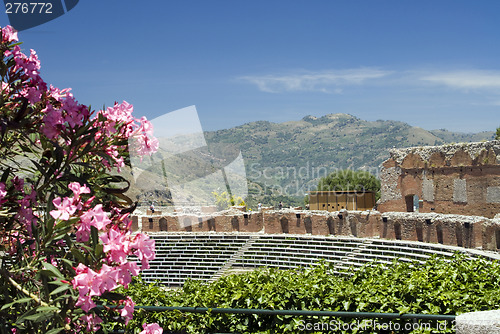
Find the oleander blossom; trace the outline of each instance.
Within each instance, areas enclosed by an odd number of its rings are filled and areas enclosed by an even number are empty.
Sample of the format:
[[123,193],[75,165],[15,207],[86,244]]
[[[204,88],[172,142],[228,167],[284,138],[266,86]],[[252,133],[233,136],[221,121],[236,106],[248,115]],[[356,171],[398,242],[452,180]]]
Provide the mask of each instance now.
[[86,330],[90,332],[95,332],[99,330],[100,328],[99,323],[100,325],[103,321],[99,316],[92,314],[85,314],[80,318],[83,322],[87,324],[86,326]]
[[130,297],[127,297],[120,312],[120,316],[122,316],[125,320],[125,324],[129,324],[128,323],[133,317],[134,308],[135,304]]
[[17,32],[12,26],[8,25],[1,29],[2,35],[2,42],[16,42],[18,41],[18,37]]
[[143,331],[142,331],[138,334],[161,334],[163,333],[163,329],[156,323],[151,323],[153,324],[143,324]]
[[5,198],[7,194],[6,188],[4,183],[0,182],[0,205],[6,202],[7,200]]

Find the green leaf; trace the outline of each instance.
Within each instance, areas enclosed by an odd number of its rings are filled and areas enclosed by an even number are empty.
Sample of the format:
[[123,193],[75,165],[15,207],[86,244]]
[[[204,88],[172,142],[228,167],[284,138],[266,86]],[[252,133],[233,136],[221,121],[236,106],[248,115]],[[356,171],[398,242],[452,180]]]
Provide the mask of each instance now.
[[77,249],[75,248],[71,248],[70,252],[74,255],[77,261],[81,263],[85,263],[85,258],[83,254]]
[[8,304],[3,305],[0,310],[3,310],[9,308],[14,305],[17,304],[22,303],[26,303],[32,301],[33,299],[29,297],[25,298],[22,298],[13,302],[12,302]]
[[37,312],[45,312],[50,311],[48,312],[57,311],[60,309],[58,307],[54,306],[41,306],[36,309]]
[[57,288],[50,293],[50,295],[54,295],[62,292],[67,290],[71,288],[71,286],[67,284],[65,284]]
[[53,329],[48,331],[48,332],[45,333],[47,334],[56,334],[64,330],[64,328],[56,328],[58,329]]
[[64,279],[64,277],[58,269],[50,263],[44,262],[43,265],[43,267],[47,270],[45,271],[42,270],[42,272],[46,272],[47,271],[51,273],[51,274],[53,274],[48,276],[53,276],[62,279]]
[[55,313],[51,310],[52,311],[48,311],[37,313],[36,313],[32,315],[25,316],[22,320],[25,321],[31,321],[35,322],[35,323],[44,321],[51,318],[54,314]]

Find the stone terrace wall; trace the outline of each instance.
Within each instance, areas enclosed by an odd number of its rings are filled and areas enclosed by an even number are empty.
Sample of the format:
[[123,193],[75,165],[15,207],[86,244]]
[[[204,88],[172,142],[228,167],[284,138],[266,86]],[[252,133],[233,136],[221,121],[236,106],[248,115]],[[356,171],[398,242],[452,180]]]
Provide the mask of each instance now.
[[395,211],[413,211],[412,199],[416,194],[422,202],[418,212],[434,212],[450,214],[477,215],[492,218],[500,212],[500,141],[485,142],[426,147],[421,147],[391,150],[389,159],[383,163],[381,174],[382,190],[381,198],[378,204],[378,210],[382,212]]
[[246,232],[260,232],[272,234],[276,233],[351,236],[365,238],[379,237],[386,239],[416,241],[479,249],[496,251],[500,249],[500,218],[492,219],[476,216],[466,216],[431,213],[413,213],[366,211],[342,211],[338,212],[316,211],[275,210],[263,212],[243,213],[229,212],[207,216],[185,215],[142,216],[138,228],[145,232]]
[[248,213],[240,212],[238,213],[217,214],[209,215],[190,215],[186,214],[178,215],[174,215],[168,214],[160,216],[144,216],[140,217],[142,224],[141,230],[147,232],[208,232],[212,231],[217,232],[260,232],[263,228],[263,213]]

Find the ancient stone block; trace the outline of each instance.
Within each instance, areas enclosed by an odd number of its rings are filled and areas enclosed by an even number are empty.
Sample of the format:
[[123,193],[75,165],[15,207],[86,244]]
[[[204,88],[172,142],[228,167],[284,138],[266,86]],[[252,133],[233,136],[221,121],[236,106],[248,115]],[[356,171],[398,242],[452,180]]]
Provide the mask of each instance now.
[[467,203],[467,184],[465,179],[454,179],[453,201],[453,202],[460,203]]
[[435,190],[434,186],[434,182],[432,179],[428,179],[425,177],[424,176],[423,184],[422,189],[423,187],[423,192],[422,190],[423,196],[423,200],[430,202],[433,202],[434,200],[434,194]]
[[487,188],[486,201],[488,203],[500,203],[500,186],[493,186]]

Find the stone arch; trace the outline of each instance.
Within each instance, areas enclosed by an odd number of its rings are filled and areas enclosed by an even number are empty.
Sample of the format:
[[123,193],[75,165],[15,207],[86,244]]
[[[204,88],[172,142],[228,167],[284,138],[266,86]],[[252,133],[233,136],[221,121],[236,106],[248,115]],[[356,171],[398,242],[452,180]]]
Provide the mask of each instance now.
[[455,152],[450,161],[451,166],[468,166],[472,165],[472,159],[470,156],[470,154],[462,149],[459,149],[459,150]]
[[435,152],[430,156],[429,161],[429,167],[432,168],[437,168],[444,167],[446,164],[446,157],[444,153],[442,152]]
[[403,160],[400,166],[404,169],[420,169],[425,168],[426,164],[425,162],[419,154],[415,153],[409,153]]
[[473,161],[473,165],[493,165],[497,164],[497,157],[494,151],[490,148],[489,150],[483,149],[480,153]]

